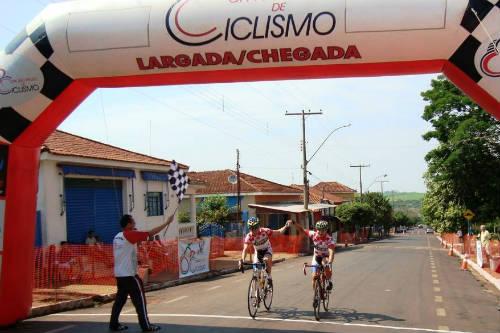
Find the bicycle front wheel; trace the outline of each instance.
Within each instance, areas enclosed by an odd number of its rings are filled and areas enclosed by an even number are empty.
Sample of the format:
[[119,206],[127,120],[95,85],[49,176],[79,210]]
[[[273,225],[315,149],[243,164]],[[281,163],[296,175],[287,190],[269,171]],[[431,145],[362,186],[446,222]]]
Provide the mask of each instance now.
[[314,314],[317,321],[321,320],[320,319],[321,296],[321,290],[320,281],[316,280],[315,283],[314,289],[313,306]]
[[323,307],[326,313],[327,312],[329,311],[329,304],[331,291],[327,290],[325,290],[324,295],[323,303]]
[[264,290],[264,298],[263,300],[265,308],[269,311],[270,310],[273,298],[273,285],[271,284],[269,284],[269,280],[266,279]]
[[249,315],[253,318],[255,318],[257,312],[259,300],[258,299],[258,287],[257,280],[255,277],[251,279],[248,290],[248,307]]

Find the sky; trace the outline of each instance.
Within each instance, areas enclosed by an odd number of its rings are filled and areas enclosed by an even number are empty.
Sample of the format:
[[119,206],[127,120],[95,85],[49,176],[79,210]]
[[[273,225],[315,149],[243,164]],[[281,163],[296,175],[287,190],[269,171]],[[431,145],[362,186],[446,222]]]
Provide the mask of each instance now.
[[[322,115],[308,116],[306,121],[307,151],[309,159],[333,129],[349,124],[352,126],[336,130],[308,164],[311,185],[324,181],[337,181],[359,191],[359,169],[349,167],[358,164],[371,165],[362,170],[363,191],[380,191],[378,180],[387,180],[384,190],[425,192],[422,176],[426,169],[425,154],[436,146],[436,142],[425,142],[421,136],[431,128],[421,117],[425,104],[419,93],[430,88],[430,82],[436,75],[429,75],[264,82],[115,89],[99,89],[78,107],[60,126],[61,130],[130,150],[170,160],[174,159],[190,166],[190,170],[199,171],[236,169],[236,149],[240,150],[240,171],[286,185],[293,183],[302,184],[302,154],[301,150],[302,130],[300,116],[285,116],[285,112],[322,111]],[[0,0],[0,49],[4,47],[34,16],[50,3],[61,1],[39,0]]]

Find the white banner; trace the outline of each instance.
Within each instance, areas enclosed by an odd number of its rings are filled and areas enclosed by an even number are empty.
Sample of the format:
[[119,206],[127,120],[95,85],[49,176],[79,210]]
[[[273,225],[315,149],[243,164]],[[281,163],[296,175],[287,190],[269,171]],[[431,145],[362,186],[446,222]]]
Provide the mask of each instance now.
[[179,239],[178,244],[179,266],[179,278],[182,278],[209,271],[210,237],[204,237],[200,239]]
[[476,241],[476,251],[477,265],[478,263],[479,267],[483,267],[483,261],[482,250],[481,241],[477,240]]

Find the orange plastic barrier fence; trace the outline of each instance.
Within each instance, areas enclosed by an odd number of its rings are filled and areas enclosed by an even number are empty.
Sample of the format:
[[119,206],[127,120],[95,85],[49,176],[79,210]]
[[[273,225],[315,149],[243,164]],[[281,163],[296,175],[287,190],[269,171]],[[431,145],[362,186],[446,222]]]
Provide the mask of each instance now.
[[[113,273],[114,265],[112,245],[72,245],[67,244],[59,246],[52,245],[35,249],[33,285],[35,289],[54,289],[74,284],[101,285],[114,285],[115,281]],[[139,244],[138,249],[138,259],[140,267],[148,267],[150,276],[166,272],[178,275],[178,243],[175,239],[171,241],[152,241]],[[270,238],[274,252],[298,253],[304,251],[303,247],[306,238],[302,236],[277,235]],[[224,251],[241,251],[243,246],[243,237],[231,238],[211,237],[210,259],[224,256]]]
[[[63,287],[72,284],[114,285],[115,281],[113,273],[114,263],[112,245],[64,245],[58,246],[52,245],[35,249],[33,287],[40,289],[50,289]],[[155,241],[141,243],[138,247],[138,260],[140,266],[147,265],[152,275],[166,271],[178,273],[178,246],[177,241]]]
[[340,244],[355,244],[364,243],[368,241],[368,235],[369,231],[367,229],[363,229],[356,233],[350,233],[342,232],[338,234],[338,238],[337,243]]
[[[453,233],[445,233],[440,236],[448,245],[452,244],[454,249],[458,251],[463,254],[469,254],[472,260],[476,260],[476,247],[477,235],[465,235],[461,240],[457,235]],[[486,258],[486,253],[488,253],[488,256],[493,258],[500,257],[500,241],[496,240],[491,240],[488,246],[488,250],[482,246],[483,258]],[[486,262],[486,266],[490,263]]]

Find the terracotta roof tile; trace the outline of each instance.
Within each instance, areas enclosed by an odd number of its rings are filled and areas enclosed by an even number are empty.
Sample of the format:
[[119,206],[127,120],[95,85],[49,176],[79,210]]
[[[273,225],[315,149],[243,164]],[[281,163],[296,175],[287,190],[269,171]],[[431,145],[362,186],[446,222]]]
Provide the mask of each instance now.
[[[165,160],[134,152],[99,142],[61,131],[56,131],[51,134],[42,147],[42,152],[45,151],[55,155],[72,156],[126,162],[138,163],[155,165],[170,166],[171,161]],[[186,165],[179,163],[179,167],[188,168]]]
[[[315,188],[316,187],[313,187],[309,189],[309,197],[310,203],[322,203],[323,199],[328,201],[333,204],[338,204],[348,201],[339,196],[326,192],[326,190],[323,194],[323,191]],[[304,185],[294,184],[290,186],[298,189],[303,190]]]
[[[237,186],[229,183],[228,178],[231,175],[236,175],[236,172],[228,169],[224,170],[209,171],[197,172],[188,172],[191,179],[205,182],[206,187],[197,191],[198,194],[218,194],[235,193],[237,190]],[[241,193],[251,193],[255,192],[270,193],[290,193],[299,194],[300,190],[287,186],[276,183],[260,178],[240,172],[241,185],[240,189]]]
[[312,187],[312,188],[317,189],[323,191],[330,193],[354,193],[357,191],[355,190],[350,188],[340,183],[332,181],[333,182],[321,182]]

